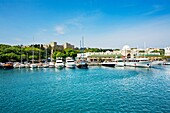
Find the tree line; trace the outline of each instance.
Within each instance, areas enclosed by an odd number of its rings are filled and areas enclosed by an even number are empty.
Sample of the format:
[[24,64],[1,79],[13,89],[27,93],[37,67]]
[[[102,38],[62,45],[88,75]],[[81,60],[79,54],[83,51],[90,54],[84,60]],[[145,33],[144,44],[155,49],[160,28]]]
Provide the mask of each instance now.
[[[38,62],[43,61],[50,59],[51,53],[51,48],[49,47],[47,48],[41,47],[37,45],[26,46],[20,45],[11,46],[11,45],[0,44],[0,62],[21,62],[21,57],[23,62],[31,62],[33,57],[35,58],[33,59]],[[104,52],[108,50],[109,49],[92,48],[84,48],[78,49],[80,48],[71,49],[67,48],[69,49],[59,50],[54,51],[53,55],[52,56],[55,61],[56,57],[61,57],[65,58],[67,57],[71,57],[75,58],[77,55],[77,53],[88,52]],[[33,55],[33,49],[34,51],[34,57]]]

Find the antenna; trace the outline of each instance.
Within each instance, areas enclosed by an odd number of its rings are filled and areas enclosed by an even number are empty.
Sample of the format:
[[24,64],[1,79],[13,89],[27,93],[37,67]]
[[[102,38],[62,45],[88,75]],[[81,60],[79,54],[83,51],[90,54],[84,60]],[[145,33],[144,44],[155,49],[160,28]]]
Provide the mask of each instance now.
[[47,62],[47,47],[46,49],[46,64]]

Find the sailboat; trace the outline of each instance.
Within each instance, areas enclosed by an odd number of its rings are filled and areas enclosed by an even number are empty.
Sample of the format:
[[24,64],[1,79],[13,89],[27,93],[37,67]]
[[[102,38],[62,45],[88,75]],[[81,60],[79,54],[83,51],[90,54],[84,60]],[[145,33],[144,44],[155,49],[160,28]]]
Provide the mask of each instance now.
[[88,69],[88,65],[87,62],[84,57],[84,38],[82,36],[82,48],[81,47],[81,40],[80,43],[80,49],[82,49],[82,50],[82,54],[80,58],[77,62],[76,66],[78,67],[76,68],[84,69]]
[[20,55],[21,59],[20,57],[20,63],[18,62],[14,63],[13,67],[16,68],[24,68],[25,66],[22,61],[22,43],[21,45],[21,50]]
[[21,62],[19,66],[19,68],[24,68],[25,66],[22,61],[22,44],[21,46]]
[[43,63],[43,68],[48,68],[49,66],[47,62],[48,62],[47,59],[47,47],[46,50],[46,60],[44,64]]
[[32,64],[30,64],[30,67],[33,68],[37,68],[37,66],[34,62],[34,45],[33,43],[33,47],[32,56],[33,54],[32,59]]

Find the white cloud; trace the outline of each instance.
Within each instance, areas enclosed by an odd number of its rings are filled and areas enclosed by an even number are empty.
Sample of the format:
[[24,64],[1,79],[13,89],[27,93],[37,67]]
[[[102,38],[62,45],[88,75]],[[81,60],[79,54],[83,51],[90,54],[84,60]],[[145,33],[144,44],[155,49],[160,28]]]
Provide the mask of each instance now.
[[57,26],[56,25],[55,30],[58,35],[62,35],[65,34],[65,26],[59,26],[61,25]]
[[80,32],[82,33],[86,26],[89,25],[93,25],[89,23],[91,23],[95,22],[102,14],[100,10],[94,10],[94,11],[83,13],[79,14],[79,15],[64,21],[62,24],[61,22],[59,26],[58,24],[55,28],[55,32],[56,31],[54,34],[58,36],[58,35],[62,35],[67,33]]
[[151,10],[144,13],[143,15],[151,15],[156,13],[164,9],[162,6],[158,5],[153,5]]

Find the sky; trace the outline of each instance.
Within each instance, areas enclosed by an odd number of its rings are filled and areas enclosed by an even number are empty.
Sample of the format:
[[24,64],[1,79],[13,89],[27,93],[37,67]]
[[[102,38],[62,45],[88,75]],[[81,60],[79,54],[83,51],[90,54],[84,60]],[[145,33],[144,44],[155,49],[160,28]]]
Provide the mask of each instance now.
[[64,44],[66,41],[78,47],[80,46],[80,41],[84,36],[84,43],[85,47],[110,48],[121,48],[125,45],[129,45],[131,47],[135,47],[144,48],[144,42],[146,47],[155,47],[164,48],[170,45],[170,0],[0,0],[0,43],[6,44],[17,45],[23,44],[26,45],[37,43],[47,44],[54,41],[60,44]]

